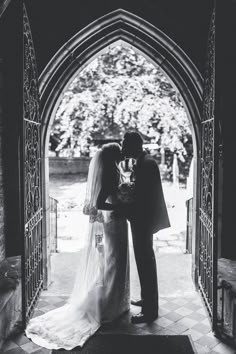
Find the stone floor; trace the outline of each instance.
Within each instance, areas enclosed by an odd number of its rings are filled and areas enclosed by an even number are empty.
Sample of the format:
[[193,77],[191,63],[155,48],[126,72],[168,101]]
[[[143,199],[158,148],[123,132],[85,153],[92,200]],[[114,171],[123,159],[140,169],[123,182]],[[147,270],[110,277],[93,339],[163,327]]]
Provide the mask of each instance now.
[[[134,325],[130,323],[130,317],[139,311],[137,307],[131,306],[130,313],[126,314],[114,325],[107,325],[100,328],[100,333],[124,333],[146,335],[150,334],[171,335],[181,334],[185,335],[187,334],[191,336],[197,354],[198,353],[227,354],[236,353],[236,351],[220,341],[212,334],[208,318],[197,293],[188,297],[160,297],[160,314],[158,319],[150,325],[144,324]],[[11,354],[25,354],[29,353],[42,354],[50,353],[51,351],[36,345],[25,337],[23,333],[8,340],[3,349],[2,353]],[[36,310],[33,316],[38,316],[50,310],[63,305],[66,302],[67,296],[48,296],[45,291],[41,297]]]
[[[138,312],[140,309],[132,305],[129,313],[125,315],[113,325],[106,326],[101,327],[100,332],[105,333],[125,333],[145,335],[148,334],[166,334],[170,335],[183,334],[188,334],[191,336],[196,352],[200,354],[206,353],[231,354],[236,353],[236,349],[233,349],[218,340],[211,331],[210,324],[205,309],[199,296],[195,289],[191,280],[191,255],[185,254],[176,248],[174,254],[171,249],[170,254],[157,246],[157,239],[154,244],[156,254],[158,273],[158,278],[160,297],[160,305],[159,318],[150,325],[145,324],[135,325],[131,324],[130,319],[131,315]],[[71,291],[76,269],[75,264],[78,253],[60,253],[54,255],[52,264],[53,272],[53,281],[49,289],[43,292],[33,316],[37,316],[63,305],[66,301]],[[36,345],[25,337],[23,333],[8,340],[3,348],[1,353],[12,354],[24,354],[29,353],[44,354],[52,352]],[[132,297],[137,299],[139,295],[139,284],[133,255],[132,246],[130,250],[131,278],[131,293]]]

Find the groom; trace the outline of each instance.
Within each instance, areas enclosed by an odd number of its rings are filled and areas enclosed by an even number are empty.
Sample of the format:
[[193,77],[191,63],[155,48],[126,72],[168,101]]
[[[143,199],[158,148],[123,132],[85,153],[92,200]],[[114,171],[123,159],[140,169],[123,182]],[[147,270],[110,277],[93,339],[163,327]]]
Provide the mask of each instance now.
[[141,313],[131,318],[132,323],[153,322],[158,316],[158,294],[157,275],[155,255],[153,249],[153,233],[170,226],[168,215],[162,189],[159,169],[157,163],[148,153],[143,150],[143,142],[141,136],[136,132],[127,132],[124,136],[122,144],[122,151],[125,158],[135,158],[137,162],[135,170],[135,197],[134,202],[126,211],[127,218],[129,219],[131,226],[134,251],[137,267],[141,288],[141,300],[132,302],[134,305],[142,307]]

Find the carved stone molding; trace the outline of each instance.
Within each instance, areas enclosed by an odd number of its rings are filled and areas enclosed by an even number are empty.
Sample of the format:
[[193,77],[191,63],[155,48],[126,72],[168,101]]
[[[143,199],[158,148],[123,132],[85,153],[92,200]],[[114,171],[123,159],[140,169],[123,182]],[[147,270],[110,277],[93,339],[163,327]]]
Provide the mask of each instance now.
[[0,3],[0,18],[1,18],[7,8],[11,1],[12,0],[1,0]]
[[44,119],[44,126],[49,127],[48,115],[51,116],[52,110],[62,91],[69,82],[78,72],[82,68],[92,60],[102,51],[118,42],[131,47],[135,50],[140,52],[155,64],[159,65],[175,83],[181,94],[192,117],[196,136],[200,119],[202,103],[203,81],[201,75],[193,63],[180,47],[170,38],[166,34],[143,19],[122,9],[118,9],[98,19],[80,31],[64,44],[54,56],[45,68],[39,78],[39,84],[42,112]]

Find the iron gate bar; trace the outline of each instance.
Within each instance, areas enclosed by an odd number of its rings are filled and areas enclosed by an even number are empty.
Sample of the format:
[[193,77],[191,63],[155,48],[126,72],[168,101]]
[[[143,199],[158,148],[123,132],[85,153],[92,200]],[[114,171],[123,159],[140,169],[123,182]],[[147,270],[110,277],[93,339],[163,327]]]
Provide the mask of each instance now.
[[217,317],[217,221],[218,185],[218,181],[217,177],[218,173],[218,126],[215,108],[215,18],[216,14],[214,9],[212,15],[208,40],[207,55],[203,97],[203,115],[201,123],[201,157],[200,196],[199,219],[200,226],[199,245],[199,270],[198,283],[200,292],[205,303],[212,323],[212,329],[216,331]]
[[43,216],[43,210],[41,207],[35,214],[25,225],[25,232],[28,232],[34,228],[41,220]]
[[[31,123],[33,122],[25,118],[24,119],[25,122],[29,122]],[[36,124],[41,125],[41,123],[39,122],[34,122],[34,124],[35,124],[38,125]]]
[[23,120],[22,143],[22,154],[24,165],[22,173],[23,175],[22,185],[23,189],[22,204],[24,212],[22,216],[24,227],[23,267],[23,279],[22,283],[23,291],[23,322],[25,327],[30,318],[39,297],[43,284],[42,244],[42,220],[43,216],[41,192],[41,122],[40,109],[37,68],[32,36],[26,9],[23,2],[23,48],[24,52],[23,83]]

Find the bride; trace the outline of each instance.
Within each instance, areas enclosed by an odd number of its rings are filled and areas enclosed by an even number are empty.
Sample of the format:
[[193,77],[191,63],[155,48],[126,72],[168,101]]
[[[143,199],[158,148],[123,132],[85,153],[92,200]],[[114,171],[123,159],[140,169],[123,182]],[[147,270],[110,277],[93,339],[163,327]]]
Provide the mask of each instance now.
[[119,202],[119,188],[120,176],[118,164],[121,160],[121,151],[118,143],[110,143],[104,145],[95,155],[90,162],[87,185],[86,198],[83,212],[89,217],[89,226],[86,244],[78,261],[76,278],[73,290],[67,303],[63,306],[38,317],[31,319],[26,329],[26,335],[37,344],[48,349],[58,349],[63,348],[69,350],[77,346],[81,346],[97,331],[101,324],[113,321],[129,309],[130,303],[128,237],[128,225],[125,217],[115,214],[114,209]]

